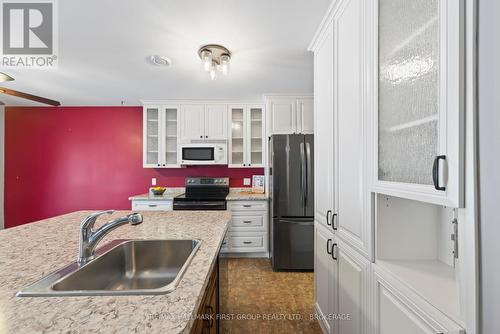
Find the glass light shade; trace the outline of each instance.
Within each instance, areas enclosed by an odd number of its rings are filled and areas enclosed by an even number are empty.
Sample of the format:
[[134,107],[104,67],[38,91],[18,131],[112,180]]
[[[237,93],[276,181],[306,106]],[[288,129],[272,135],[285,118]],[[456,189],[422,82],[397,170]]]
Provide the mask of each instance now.
[[217,76],[217,66],[215,62],[212,62],[212,65],[210,71],[210,76],[211,80],[215,80]]
[[200,55],[202,60],[203,66],[206,72],[211,70],[212,60],[212,52],[208,50],[203,50]]
[[222,72],[224,75],[228,75],[229,71],[229,66],[230,56],[228,55],[222,55],[220,58],[220,63]]

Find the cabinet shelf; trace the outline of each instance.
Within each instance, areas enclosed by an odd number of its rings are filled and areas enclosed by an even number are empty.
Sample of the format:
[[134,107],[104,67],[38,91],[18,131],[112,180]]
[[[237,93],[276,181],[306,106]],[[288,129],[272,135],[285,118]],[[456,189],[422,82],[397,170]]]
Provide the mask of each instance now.
[[147,119],[147,122],[158,122],[158,119]]
[[149,150],[148,149],[147,153],[158,153],[158,150],[153,151]]
[[430,303],[446,312],[456,320],[460,320],[460,309],[459,290],[454,268],[438,260],[377,260],[376,263],[382,268],[391,273],[401,281]]
[[400,131],[413,128],[419,126],[438,120],[438,115],[436,114],[437,115],[432,115],[424,118],[413,121],[408,122],[382,129],[383,132],[391,133]]
[[156,138],[158,138],[158,135],[149,135],[148,133],[147,137]]
[[238,140],[242,140],[244,138],[242,137],[232,137],[232,139]]

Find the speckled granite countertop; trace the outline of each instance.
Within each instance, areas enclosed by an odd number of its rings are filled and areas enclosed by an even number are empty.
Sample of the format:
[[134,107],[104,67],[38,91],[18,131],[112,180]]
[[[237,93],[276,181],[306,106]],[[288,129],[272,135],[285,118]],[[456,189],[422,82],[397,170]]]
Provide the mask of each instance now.
[[250,188],[231,188],[226,200],[230,201],[243,200],[267,200],[267,194],[252,193]]
[[129,200],[171,200],[176,196],[184,193],[185,192],[185,188],[181,187],[179,188],[167,188],[163,195],[158,196],[154,195],[151,195],[147,193],[133,196],[129,197]]
[[[226,198],[226,200],[230,201],[245,200],[267,200],[267,194],[262,194],[252,193],[250,188],[230,188],[230,192]],[[159,196],[155,196],[147,194],[147,193],[129,197],[129,200],[172,200],[176,196],[184,193],[184,188],[168,188],[163,195]]]
[[[201,245],[175,291],[165,295],[133,296],[55,297],[15,297],[15,293],[25,286],[75,260],[77,256],[78,246],[78,232],[80,221],[91,211],[81,211],[5,230],[0,232],[0,333],[131,333],[189,333],[193,323],[191,315],[196,314],[207,283],[210,270],[215,263],[219,248],[231,217],[230,211],[193,211],[143,212],[144,222],[137,226],[123,226],[113,231],[101,241],[100,246],[114,239],[201,239]],[[112,219],[130,213],[129,211],[119,211],[106,219]]]

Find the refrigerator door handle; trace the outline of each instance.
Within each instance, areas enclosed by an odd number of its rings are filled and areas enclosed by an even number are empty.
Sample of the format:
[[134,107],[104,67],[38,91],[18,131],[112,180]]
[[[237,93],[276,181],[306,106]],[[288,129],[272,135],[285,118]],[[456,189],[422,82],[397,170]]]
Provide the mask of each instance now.
[[306,182],[306,161],[305,154],[304,143],[300,143],[300,148],[301,168],[301,186],[302,198],[304,205],[304,210],[306,207],[307,199]]
[[309,183],[313,180],[310,180],[311,162],[311,154],[310,143],[306,141],[305,148],[306,152],[305,157],[306,155],[306,174],[305,176],[306,180],[305,185],[306,183],[305,196],[305,202],[306,208],[308,203]]

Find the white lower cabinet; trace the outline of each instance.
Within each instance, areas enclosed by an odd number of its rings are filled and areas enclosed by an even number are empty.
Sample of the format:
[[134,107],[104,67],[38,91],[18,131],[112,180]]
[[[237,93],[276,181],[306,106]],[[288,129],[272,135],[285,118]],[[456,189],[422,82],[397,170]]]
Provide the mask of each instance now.
[[221,253],[236,253],[240,256],[244,254],[251,256],[268,256],[268,245],[269,241],[268,232],[268,206],[266,200],[254,201],[245,201],[228,201],[228,208],[232,213],[232,219],[221,249]]
[[351,248],[338,237],[336,240],[337,245],[336,249],[338,290],[338,308],[339,319],[336,333],[347,334],[354,334],[371,333],[369,320],[370,308],[370,277],[371,273],[370,266],[371,263],[362,255]]
[[173,200],[132,200],[132,210],[135,211],[169,211],[173,210]]
[[408,289],[399,282],[393,277],[375,264],[373,264],[373,282],[372,289],[374,301],[373,323],[376,333],[385,334],[420,334],[441,333],[464,334],[465,330],[438,310],[426,302],[412,291]]
[[337,266],[335,261],[332,256],[332,250],[334,239],[333,233],[326,229],[321,223],[315,221],[314,256],[314,270],[315,292],[315,307],[316,315],[324,333],[334,333],[334,322],[331,317],[337,312],[335,300],[337,295],[337,286],[335,277],[337,273]]
[[349,246],[321,224],[316,223],[315,232],[315,309],[322,328],[325,333],[356,334],[371,333],[370,314],[371,297],[370,290],[371,277],[370,262],[363,256]]

